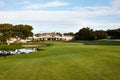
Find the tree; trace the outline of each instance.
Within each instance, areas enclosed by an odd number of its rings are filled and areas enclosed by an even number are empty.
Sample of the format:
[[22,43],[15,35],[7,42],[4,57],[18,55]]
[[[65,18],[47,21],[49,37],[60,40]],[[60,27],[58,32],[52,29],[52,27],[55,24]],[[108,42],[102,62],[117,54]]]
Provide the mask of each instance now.
[[55,34],[62,36],[62,33],[58,32]]
[[11,24],[6,23],[4,24],[0,24],[0,32],[6,39],[10,39],[8,38],[12,37],[11,31],[12,33],[13,25]]
[[24,39],[27,37],[28,37],[33,35],[32,30],[33,30],[32,26],[28,25],[21,25],[23,24],[15,25],[15,26],[11,24],[6,23],[4,24],[0,24],[0,41],[2,42],[6,41],[11,38],[14,38],[18,37]]
[[33,35],[33,33],[31,31],[33,30],[32,26],[28,25],[24,25],[20,24],[21,25],[15,25],[14,28],[14,37],[16,37],[16,36],[20,38],[25,39],[25,38]]
[[0,36],[0,43],[5,43],[6,42],[6,38],[4,36]]
[[111,39],[120,39],[120,28],[116,29],[114,29],[108,30],[106,31],[108,35]]
[[94,32],[93,29],[91,29],[87,27],[88,28],[83,28],[79,30],[80,31],[75,34],[75,39],[80,40],[94,40],[96,37]]
[[102,30],[97,30],[95,31],[96,39],[100,40],[98,39],[104,39],[108,38],[108,34],[104,31]]
[[70,33],[64,33],[64,35],[74,36],[74,33],[72,32],[68,32]]

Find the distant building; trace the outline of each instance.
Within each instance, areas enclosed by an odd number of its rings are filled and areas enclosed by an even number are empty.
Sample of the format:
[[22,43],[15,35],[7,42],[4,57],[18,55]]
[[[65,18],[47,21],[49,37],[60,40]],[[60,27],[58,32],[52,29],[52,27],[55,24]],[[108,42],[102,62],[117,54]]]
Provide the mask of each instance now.
[[50,33],[40,33],[36,34],[32,37],[28,37],[28,40],[35,41],[55,41],[62,40],[69,41],[73,39],[73,36],[66,36],[62,35],[62,36],[57,34],[54,32]]
[[11,38],[8,40],[7,41],[8,45],[12,43],[24,43],[32,41],[60,41],[58,40],[70,41],[74,39],[74,36],[66,36],[62,35],[62,36],[57,34],[54,32],[52,33],[40,33],[36,34],[32,37],[28,37],[27,39],[13,38]]
[[7,43],[8,45],[12,43],[25,43],[31,40],[17,38],[9,38],[11,39],[7,40]]
[[74,36],[65,36],[61,37],[63,38],[67,41],[69,41],[74,40]]

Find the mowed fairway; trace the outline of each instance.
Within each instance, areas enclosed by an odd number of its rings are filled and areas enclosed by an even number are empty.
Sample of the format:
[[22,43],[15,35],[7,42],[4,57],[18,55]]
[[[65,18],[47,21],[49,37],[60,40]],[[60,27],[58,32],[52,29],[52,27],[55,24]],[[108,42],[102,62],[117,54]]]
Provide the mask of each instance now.
[[0,80],[120,80],[120,42],[119,40],[117,41],[95,41],[89,42],[89,41],[69,42],[51,42],[53,45],[46,47],[42,48],[41,51],[36,52],[28,54],[24,54],[12,56],[7,56],[7,58],[0,57]]

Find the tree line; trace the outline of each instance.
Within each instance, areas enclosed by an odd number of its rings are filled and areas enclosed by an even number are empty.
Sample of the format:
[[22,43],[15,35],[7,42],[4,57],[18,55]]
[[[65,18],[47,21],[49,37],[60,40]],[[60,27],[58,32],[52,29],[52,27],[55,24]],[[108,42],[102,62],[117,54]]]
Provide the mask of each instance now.
[[5,23],[4,24],[0,24],[0,42],[6,42],[7,39],[14,38],[18,38],[25,39],[26,37],[33,36],[32,30],[33,30],[32,26],[28,25],[26,25],[20,24],[16,25]]
[[114,39],[120,39],[120,28],[116,29],[108,30],[106,31],[109,36],[109,38]]
[[[78,31],[78,32],[74,34],[73,32],[65,33],[63,35],[67,35],[74,36],[75,40],[92,40],[107,39],[107,38],[114,39],[120,39],[120,28],[116,29],[111,29],[110,31],[110,29],[105,31],[103,30],[97,30],[93,31],[95,30],[88,28],[90,27],[85,27],[87,28],[83,28]],[[33,36],[32,29],[33,31],[33,27],[30,25],[26,25],[20,24],[16,25],[5,23],[4,24],[0,24],[0,43],[2,42],[6,42],[7,39],[14,38],[18,38],[25,39],[26,37]],[[61,33],[57,33],[57,34],[62,36],[62,34]]]
[[74,34],[76,40],[93,40],[106,39],[108,38],[113,39],[120,39],[120,28],[116,29],[111,29],[110,31],[110,29],[105,31],[103,30],[95,30],[94,32],[94,30],[87,27],[88,28],[83,28],[78,31],[78,32]]

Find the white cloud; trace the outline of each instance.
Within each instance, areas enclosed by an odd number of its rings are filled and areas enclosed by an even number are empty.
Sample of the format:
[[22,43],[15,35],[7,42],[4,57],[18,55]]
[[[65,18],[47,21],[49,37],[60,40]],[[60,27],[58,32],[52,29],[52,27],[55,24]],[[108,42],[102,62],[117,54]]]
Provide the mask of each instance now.
[[75,8],[76,10],[85,11],[110,11],[112,9],[110,7],[104,6],[99,6],[93,7],[87,6],[89,7],[85,7]]
[[98,12],[102,14],[103,12],[103,15],[111,15],[109,14],[113,15],[117,15],[120,16],[120,0],[112,0],[111,2],[111,6],[98,6],[90,7],[92,6],[80,7],[76,7],[72,9],[83,12],[92,12],[96,14]]
[[42,3],[35,4],[31,4],[26,6],[25,9],[33,10],[36,9],[48,8],[53,7],[58,7],[71,5],[69,3],[61,1],[53,1],[51,2],[44,3],[40,4]]
[[3,7],[5,4],[2,0],[0,0],[0,7]]
[[111,3],[113,8],[117,10],[120,10],[120,0],[113,0]]
[[9,21],[14,20],[14,21],[18,20],[31,21],[51,21],[49,22],[54,21],[68,22],[72,22],[78,20],[82,20],[92,17],[102,16],[111,14],[115,14],[113,13],[112,13],[104,11],[100,12],[98,11],[90,12],[92,11],[88,12],[74,11],[2,11],[1,10],[0,15],[1,20],[9,20],[7,21],[11,20]]
[[17,4],[22,5],[27,5],[32,4],[28,1],[23,1],[21,2],[17,2]]
[[11,21],[34,21],[32,22],[38,21],[43,22],[41,21],[45,21],[49,22],[47,21],[52,22],[62,22],[60,23],[65,22],[70,22],[75,21],[75,20],[80,18],[81,19],[86,18],[86,15],[83,13],[72,11],[15,11],[17,12],[13,11],[1,11],[0,14],[0,19],[1,17],[0,22]]
[[88,20],[91,18],[103,16],[110,15],[120,15],[120,11],[118,9],[119,5],[117,4],[120,0],[113,0],[112,5],[110,6],[106,6],[88,7],[82,7],[76,10],[66,11],[35,11],[32,9],[37,9],[53,7],[66,6],[70,5],[68,4],[70,3],[58,1],[50,2],[42,4],[32,4],[28,1],[23,1],[25,2],[20,3],[21,5],[26,4],[26,9],[30,9],[30,12],[29,10],[17,11],[0,11],[0,23],[7,23],[5,22],[16,24],[22,23],[23,24],[29,24],[33,26],[34,28],[34,32],[45,31],[59,31],[64,32],[71,31],[75,32],[81,28],[82,27],[86,27],[97,26],[95,27],[91,27],[97,29],[96,27],[101,26],[106,26],[104,27],[100,27],[101,29],[106,27],[110,28],[114,26],[120,27],[120,23],[114,22],[113,23],[109,22],[100,21],[98,20],[94,21]]
[[112,0],[111,2],[111,6],[98,6],[90,7],[92,6],[82,7],[77,7],[73,9],[79,10],[92,11],[105,11],[116,10],[120,10],[120,0]]
[[[37,31],[47,31],[45,30],[50,31],[58,31],[56,30],[60,31],[64,31],[64,33],[66,29],[66,33],[68,31],[74,31],[74,32],[79,29],[80,29],[81,25],[83,27],[89,26],[87,27],[92,26],[119,26],[120,28],[120,23],[108,23],[110,22],[106,23],[104,22],[92,21],[88,20],[88,18],[92,17],[90,18],[101,16],[110,14],[114,14],[116,12],[112,13],[111,13],[104,11],[99,12],[99,11],[88,12],[72,11],[15,11],[17,12],[13,11],[1,11],[0,14],[0,23],[8,22],[11,23],[17,24],[21,23],[24,24],[22,23],[33,25],[35,29],[34,32]],[[76,26],[77,28],[76,28],[72,26]],[[40,30],[37,29],[39,28]],[[78,25],[79,27],[77,27]]]

